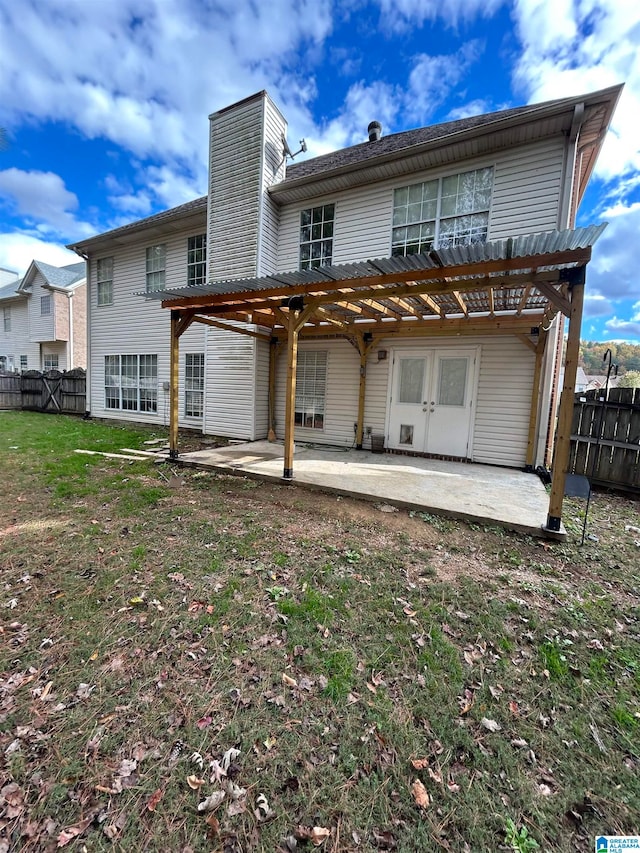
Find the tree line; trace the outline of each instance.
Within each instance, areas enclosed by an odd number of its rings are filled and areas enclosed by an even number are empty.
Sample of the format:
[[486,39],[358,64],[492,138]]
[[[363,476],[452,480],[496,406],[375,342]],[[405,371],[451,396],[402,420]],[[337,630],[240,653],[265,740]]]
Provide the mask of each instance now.
[[618,365],[618,371],[619,375],[632,371],[640,371],[640,345],[623,342],[601,342],[581,341],[580,348],[580,358],[579,362],[587,375],[602,375],[606,373],[606,365],[603,359],[607,349],[611,349],[612,363]]

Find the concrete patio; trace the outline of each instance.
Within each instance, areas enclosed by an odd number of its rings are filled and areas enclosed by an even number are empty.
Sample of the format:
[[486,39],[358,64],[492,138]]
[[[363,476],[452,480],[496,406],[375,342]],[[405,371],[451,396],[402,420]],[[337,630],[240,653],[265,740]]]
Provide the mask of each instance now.
[[[277,442],[257,441],[179,454],[179,462],[184,465],[278,482],[291,482],[295,485],[388,504],[399,507],[482,523],[494,523],[535,536],[550,536],[544,529],[550,499],[538,476],[513,469],[390,454],[374,454],[370,452],[319,446],[295,445],[293,481],[283,481],[283,445]],[[553,538],[564,538],[564,531]]]

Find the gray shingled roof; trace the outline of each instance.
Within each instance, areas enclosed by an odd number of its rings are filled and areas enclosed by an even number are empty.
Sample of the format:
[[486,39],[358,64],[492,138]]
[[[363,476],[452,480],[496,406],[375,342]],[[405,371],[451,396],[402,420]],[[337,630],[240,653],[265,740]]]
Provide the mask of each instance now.
[[45,279],[51,286],[59,288],[69,288],[85,278],[86,274],[85,262],[80,262],[60,267],[54,266],[40,261],[34,260],[34,264],[38,269]]
[[196,213],[201,210],[206,211],[207,205],[207,196],[203,196],[183,204],[142,219],[138,220],[92,237],[67,246],[70,249],[80,248],[87,244],[89,244],[98,237],[102,240],[106,238],[117,237],[128,232],[151,226],[192,213]]
[[528,113],[534,113],[552,106],[575,102],[575,98],[565,98],[511,109],[501,110],[383,136],[375,142],[367,141],[359,144],[287,166],[286,179],[276,186],[284,187],[288,182],[313,177],[340,167],[353,166],[375,157],[397,153],[415,146],[454,134],[504,121]]
[[21,283],[22,279],[18,278],[15,280],[7,284],[0,288],[0,300],[14,297],[20,295],[17,293],[17,289]]

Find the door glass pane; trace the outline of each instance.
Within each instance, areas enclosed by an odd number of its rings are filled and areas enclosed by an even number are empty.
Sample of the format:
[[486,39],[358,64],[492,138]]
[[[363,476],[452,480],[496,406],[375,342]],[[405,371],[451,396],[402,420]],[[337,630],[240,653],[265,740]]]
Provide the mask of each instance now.
[[439,359],[439,371],[438,404],[442,405],[463,407],[465,403],[465,396],[468,362],[468,357],[448,357]]
[[418,404],[422,403],[422,396],[424,384],[425,362],[425,358],[400,358],[399,388],[398,392],[399,396],[398,402],[403,403]]
[[413,445],[414,427],[413,425],[400,424],[400,436],[399,443],[406,445]]

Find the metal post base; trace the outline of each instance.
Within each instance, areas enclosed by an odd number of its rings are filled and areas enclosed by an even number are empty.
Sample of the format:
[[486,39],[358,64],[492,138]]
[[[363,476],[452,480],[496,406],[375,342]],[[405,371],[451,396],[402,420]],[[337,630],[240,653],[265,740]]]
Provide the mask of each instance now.
[[546,529],[552,532],[560,532],[561,526],[561,518],[557,516],[548,515],[547,520]]
[[176,449],[170,449],[169,454],[169,459],[173,461],[179,460],[178,459],[178,450]]
[[293,468],[284,468],[283,479],[286,480],[292,480],[293,478]]

